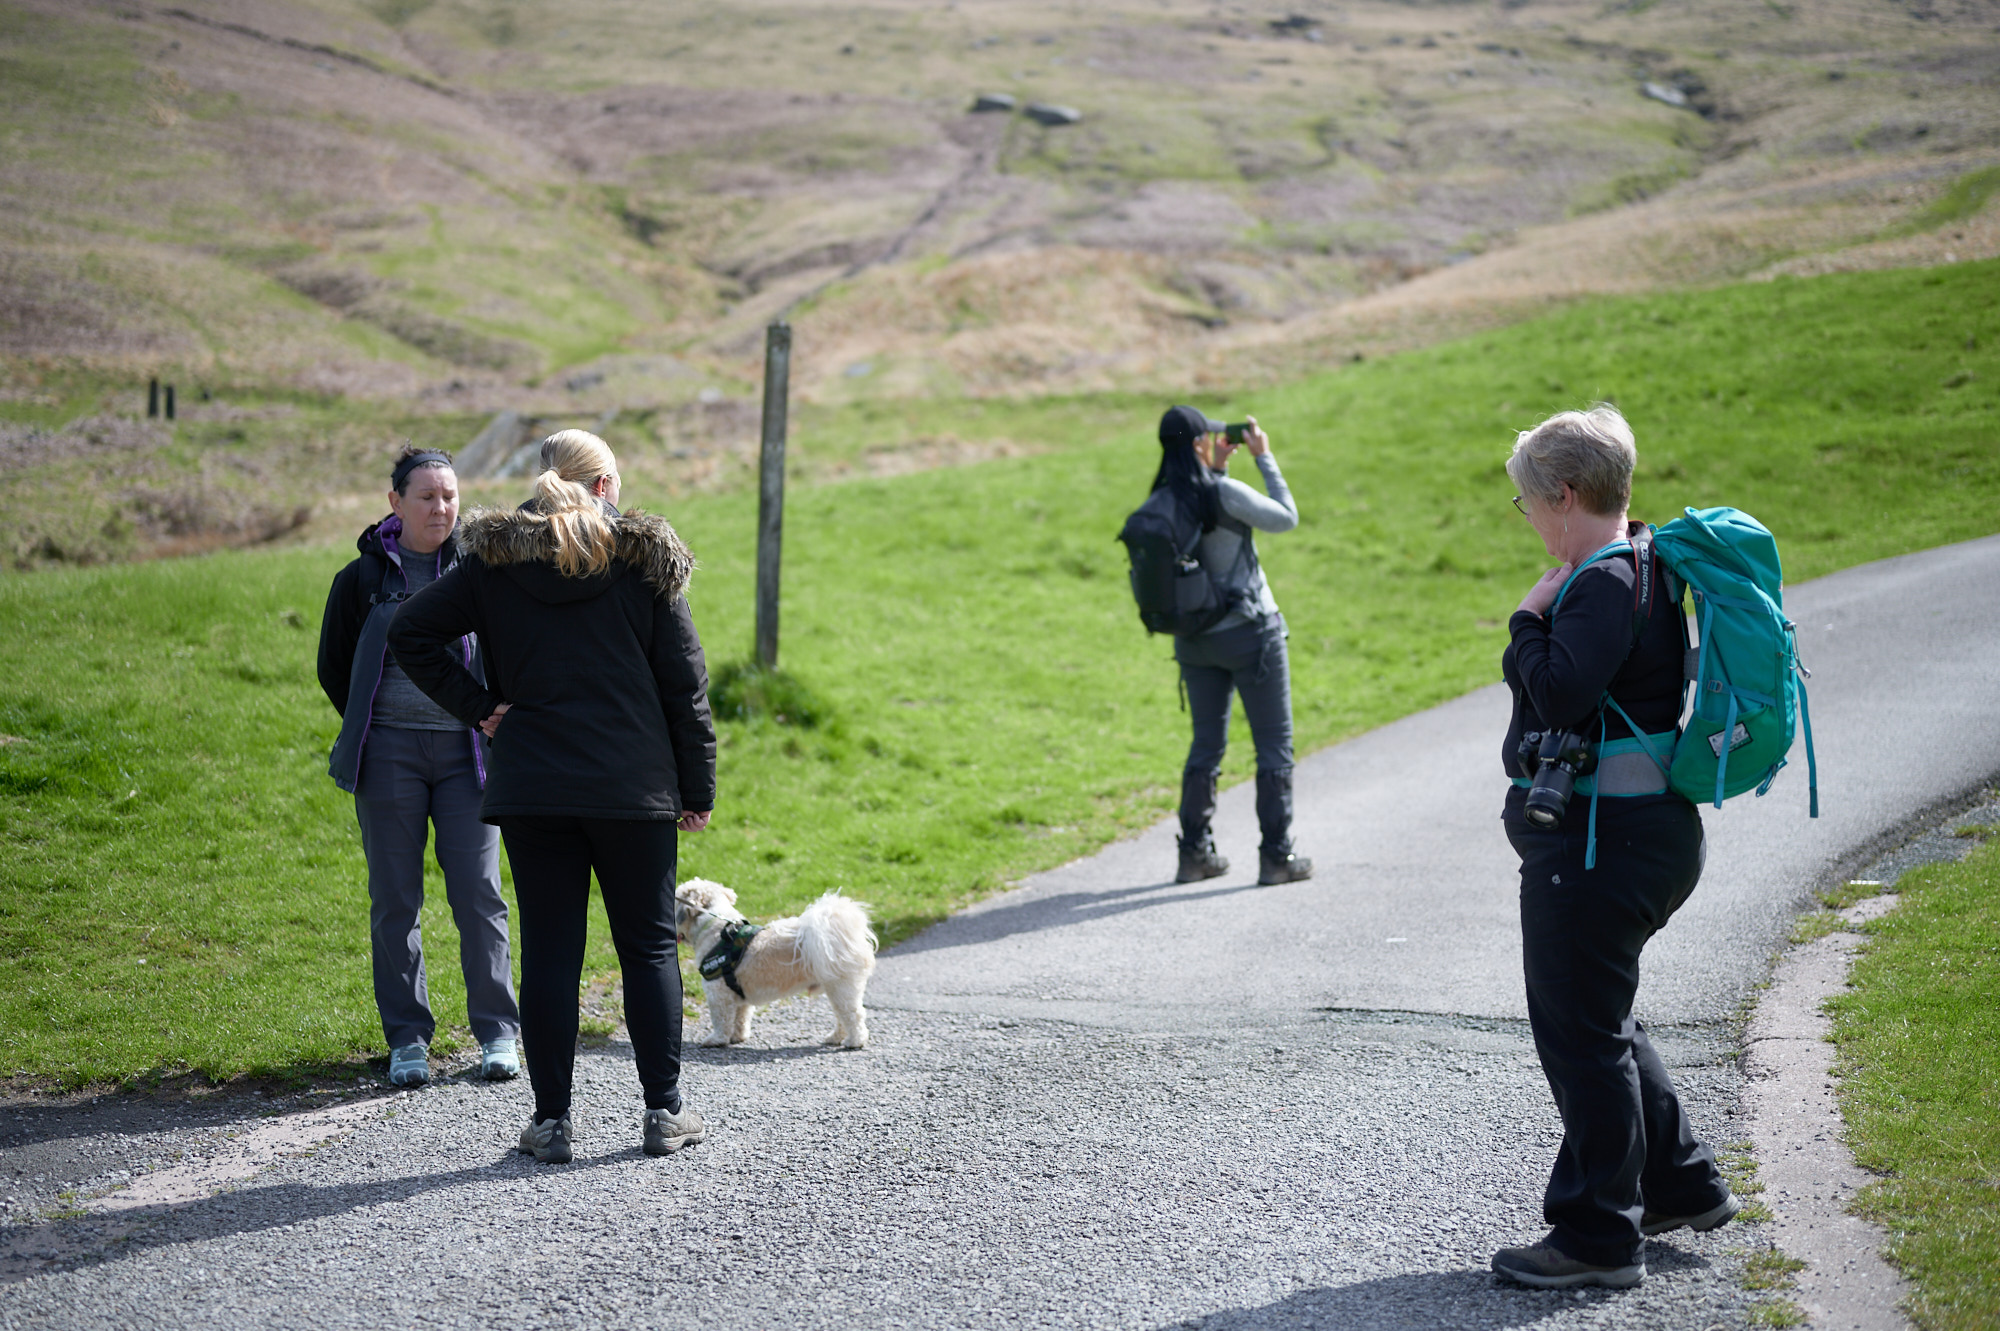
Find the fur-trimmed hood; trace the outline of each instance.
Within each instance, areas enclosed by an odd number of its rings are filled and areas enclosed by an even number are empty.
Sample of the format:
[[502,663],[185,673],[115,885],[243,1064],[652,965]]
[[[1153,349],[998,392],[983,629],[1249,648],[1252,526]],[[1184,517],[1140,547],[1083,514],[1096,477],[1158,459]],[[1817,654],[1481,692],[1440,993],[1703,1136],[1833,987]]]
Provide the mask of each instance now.
[[[554,568],[555,543],[547,518],[530,505],[514,510],[480,509],[463,519],[456,535],[460,551],[492,567],[527,572],[526,566],[538,566],[563,584],[568,595],[548,599],[574,599],[600,593],[617,571],[594,578],[563,578]],[[693,556],[666,519],[636,510],[625,513],[611,512],[616,539],[615,559],[637,571],[662,599],[671,601],[683,595],[696,565]],[[534,590],[541,593],[548,579],[536,576]]]

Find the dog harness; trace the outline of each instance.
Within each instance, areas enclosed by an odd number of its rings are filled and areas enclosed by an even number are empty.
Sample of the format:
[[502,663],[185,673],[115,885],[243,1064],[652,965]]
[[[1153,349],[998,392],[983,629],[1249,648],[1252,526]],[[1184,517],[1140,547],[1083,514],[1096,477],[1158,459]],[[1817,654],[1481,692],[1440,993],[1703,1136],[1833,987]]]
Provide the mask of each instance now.
[[699,961],[698,972],[705,981],[713,981],[719,977],[740,998],[747,998],[736,977],[735,968],[761,927],[745,921],[728,921],[723,924],[719,940]]

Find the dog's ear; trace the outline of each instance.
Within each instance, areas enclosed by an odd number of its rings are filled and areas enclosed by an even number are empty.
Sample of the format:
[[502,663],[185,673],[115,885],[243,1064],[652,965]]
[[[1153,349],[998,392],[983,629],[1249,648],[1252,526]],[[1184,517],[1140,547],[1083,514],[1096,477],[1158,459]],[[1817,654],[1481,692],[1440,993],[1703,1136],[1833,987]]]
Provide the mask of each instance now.
[[714,901],[724,907],[734,907],[737,900],[737,895],[733,890],[715,883],[714,888]]

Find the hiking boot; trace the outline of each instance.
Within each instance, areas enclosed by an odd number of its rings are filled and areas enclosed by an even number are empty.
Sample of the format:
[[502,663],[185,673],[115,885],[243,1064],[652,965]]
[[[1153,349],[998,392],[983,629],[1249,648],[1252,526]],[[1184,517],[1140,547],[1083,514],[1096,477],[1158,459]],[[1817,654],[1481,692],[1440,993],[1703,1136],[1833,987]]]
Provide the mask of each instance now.
[[1185,839],[1179,839],[1179,861],[1175,882],[1189,883],[1219,876],[1228,871],[1229,863],[1218,851],[1211,840],[1204,840],[1192,845]]
[[1659,1235],[1685,1227],[1698,1232],[1709,1232],[1727,1223],[1741,1211],[1743,1203],[1732,1194],[1725,1197],[1724,1201],[1712,1209],[1695,1215],[1681,1216],[1660,1215],[1649,1212],[1643,1214],[1641,1224],[1642,1233],[1647,1236]]
[[568,1116],[531,1123],[522,1131],[519,1141],[519,1151],[533,1155],[539,1163],[568,1163],[572,1160],[571,1140],[571,1122]]
[[679,1112],[650,1108],[644,1115],[644,1150],[647,1155],[661,1156],[671,1154],[685,1146],[705,1141],[705,1124],[698,1112],[684,1105]]
[[502,1038],[482,1043],[479,1076],[486,1080],[510,1080],[519,1076],[521,1070],[517,1042],[512,1039]]
[[1312,859],[1294,854],[1289,850],[1276,854],[1260,850],[1260,871],[1258,881],[1259,885],[1272,885],[1306,880],[1312,877]]
[[1611,1288],[1629,1288],[1637,1285],[1645,1278],[1644,1262],[1619,1266],[1604,1266],[1582,1262],[1567,1256],[1544,1240],[1530,1247],[1501,1249],[1491,1258],[1491,1269],[1499,1275],[1533,1288],[1558,1289],[1589,1285]]
[[420,1042],[392,1048],[390,1055],[388,1078],[391,1085],[409,1087],[426,1085],[430,1078],[427,1047]]

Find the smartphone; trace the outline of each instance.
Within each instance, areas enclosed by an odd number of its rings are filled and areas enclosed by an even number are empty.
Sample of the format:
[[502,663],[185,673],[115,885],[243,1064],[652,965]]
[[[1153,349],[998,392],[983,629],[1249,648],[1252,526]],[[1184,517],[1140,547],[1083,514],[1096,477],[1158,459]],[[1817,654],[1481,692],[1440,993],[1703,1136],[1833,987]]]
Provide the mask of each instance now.
[[1248,427],[1248,422],[1225,423],[1224,430],[1227,441],[1233,445],[1243,445]]

